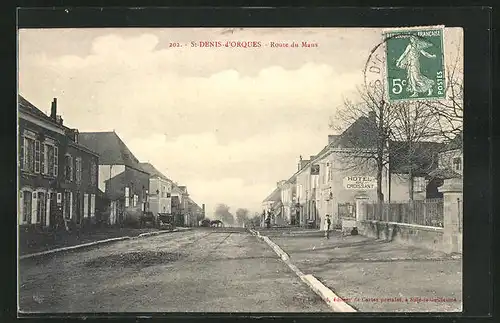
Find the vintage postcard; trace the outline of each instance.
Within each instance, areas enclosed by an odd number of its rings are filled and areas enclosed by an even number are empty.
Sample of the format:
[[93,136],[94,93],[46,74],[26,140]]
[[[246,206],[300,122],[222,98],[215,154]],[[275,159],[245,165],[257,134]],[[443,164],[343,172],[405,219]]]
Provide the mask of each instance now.
[[444,26],[417,26],[410,28],[130,28],[20,29],[18,35],[18,236],[19,242],[18,313],[103,313],[216,312],[265,313],[392,312],[462,312],[463,107],[463,30]]

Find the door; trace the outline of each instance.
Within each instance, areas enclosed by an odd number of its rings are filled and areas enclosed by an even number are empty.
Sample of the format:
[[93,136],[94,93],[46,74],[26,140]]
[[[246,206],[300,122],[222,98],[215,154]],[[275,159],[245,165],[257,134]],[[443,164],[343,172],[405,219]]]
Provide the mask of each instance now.
[[81,224],[81,204],[82,206],[81,200],[81,196],[80,192],[76,192],[75,210],[76,222],[77,224]]
[[55,193],[50,193],[49,220],[49,224],[51,227],[55,227],[57,222],[57,215],[58,211],[57,204],[57,193],[53,192]]
[[115,224],[116,220],[116,201],[111,201],[110,208],[110,224],[113,225]]
[[63,209],[65,221],[71,218],[71,213],[70,215],[71,209],[71,192],[64,192],[64,199],[63,203],[64,203]]
[[38,192],[37,201],[37,221],[41,226],[43,229],[46,225],[46,202],[47,204],[46,196],[44,192]]

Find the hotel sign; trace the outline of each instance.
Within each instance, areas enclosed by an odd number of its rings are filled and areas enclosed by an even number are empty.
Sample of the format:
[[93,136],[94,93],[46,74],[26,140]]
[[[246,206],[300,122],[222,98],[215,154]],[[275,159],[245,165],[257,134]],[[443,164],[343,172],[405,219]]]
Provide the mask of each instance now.
[[348,176],[343,179],[344,188],[348,190],[371,190],[376,189],[377,185],[377,182],[375,177],[371,176]]

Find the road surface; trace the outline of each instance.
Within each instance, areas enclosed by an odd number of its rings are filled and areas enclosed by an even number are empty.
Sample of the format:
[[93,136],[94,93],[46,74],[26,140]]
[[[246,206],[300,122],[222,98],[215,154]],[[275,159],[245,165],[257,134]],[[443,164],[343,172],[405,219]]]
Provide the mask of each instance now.
[[297,277],[277,256],[267,245],[248,233],[231,231],[227,229],[199,229],[107,244],[92,249],[61,253],[43,258],[22,260],[19,269],[19,308],[21,312],[63,313],[128,312],[329,312],[328,306]]

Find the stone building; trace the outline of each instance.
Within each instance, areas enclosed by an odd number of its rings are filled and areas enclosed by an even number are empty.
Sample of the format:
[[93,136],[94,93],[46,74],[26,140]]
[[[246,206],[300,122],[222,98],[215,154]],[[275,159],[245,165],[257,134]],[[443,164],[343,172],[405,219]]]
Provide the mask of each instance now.
[[78,130],[69,128],[63,124],[63,118],[57,114],[57,98],[52,101],[50,117],[43,112],[23,97],[19,96],[18,110],[19,138],[18,146],[19,156],[19,225],[24,226],[35,226],[41,228],[60,228],[79,227],[96,222],[95,202],[98,191],[97,187],[98,177],[97,167],[99,160],[98,154],[80,144]]

